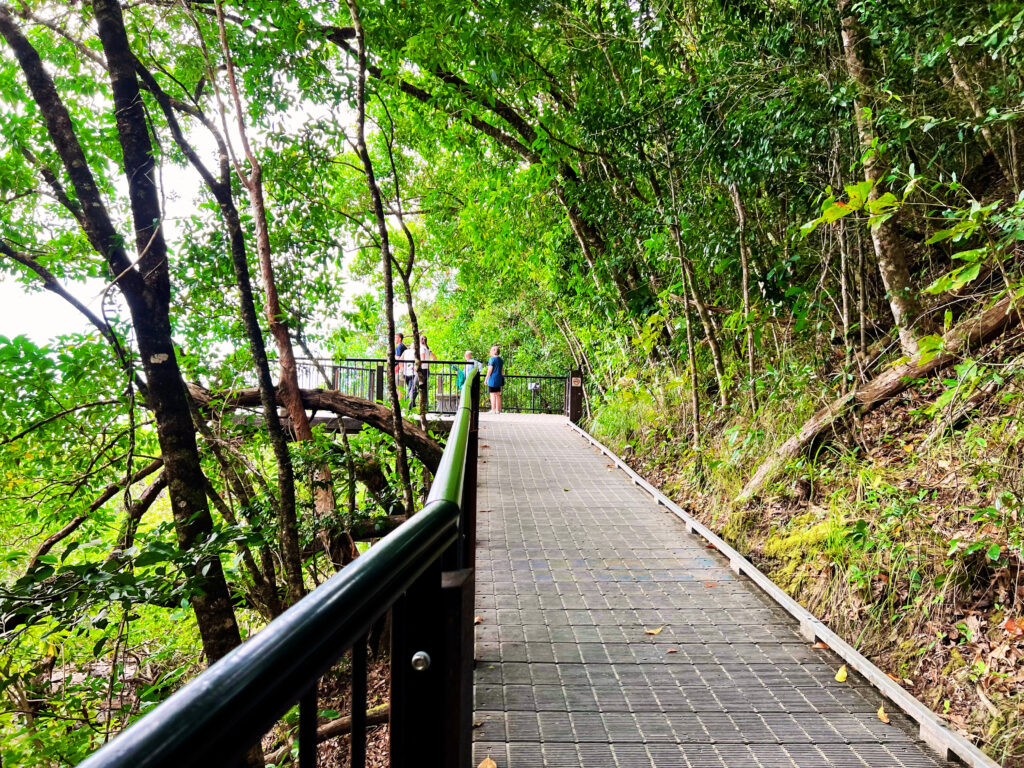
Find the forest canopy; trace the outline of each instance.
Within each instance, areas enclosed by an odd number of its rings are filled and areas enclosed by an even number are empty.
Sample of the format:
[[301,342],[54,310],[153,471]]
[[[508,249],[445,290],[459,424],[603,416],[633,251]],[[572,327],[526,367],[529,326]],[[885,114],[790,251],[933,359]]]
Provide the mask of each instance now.
[[[1019,130],[1024,91],[1024,7],[1005,0],[696,0],[584,2],[233,2],[229,0],[5,0],[0,12],[0,275],[32,292],[56,293],[82,315],[85,331],[42,342],[21,334],[0,338],[0,630],[0,751],[5,766],[74,764],[299,599],[417,509],[444,440],[423,410],[408,409],[395,376],[394,333],[429,334],[436,355],[453,360],[499,343],[510,366],[534,374],[584,372],[587,426],[623,450],[650,449],[644,469],[777,571],[782,584],[871,647],[909,643],[886,661],[927,703],[1001,759],[1022,761],[1021,645],[1005,623],[1021,613],[1020,267],[1024,230],[1024,143]],[[384,357],[388,386],[371,401],[299,381],[296,358]],[[318,427],[315,412],[367,424],[353,436]],[[953,630],[974,617],[992,630],[986,650],[976,646],[984,631]],[[835,598],[812,591],[819,574],[836,584]]]

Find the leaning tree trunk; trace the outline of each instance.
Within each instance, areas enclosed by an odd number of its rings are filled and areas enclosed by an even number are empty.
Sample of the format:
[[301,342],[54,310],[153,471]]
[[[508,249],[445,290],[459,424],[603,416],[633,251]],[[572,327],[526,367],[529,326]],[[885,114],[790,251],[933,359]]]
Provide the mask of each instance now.
[[972,85],[968,82],[964,75],[964,67],[957,59],[951,47],[946,53],[953,77],[952,82],[968,103],[975,117],[979,122],[979,128],[983,138],[1003,176],[1015,193],[1019,194],[1020,186],[1017,182],[1012,158],[1003,159],[997,147],[997,141],[990,124],[986,120],[986,115]]
[[[390,343],[395,334],[394,307],[394,283],[392,265],[393,257],[381,194],[365,139],[366,101],[366,79],[367,67],[365,39],[355,0],[347,0],[356,34],[358,48],[357,99],[358,108],[357,131],[357,148],[369,191],[381,246],[385,293],[385,309],[388,332],[388,378],[390,397],[392,405],[393,430],[397,451],[397,467],[408,515],[415,513],[407,454],[404,437],[404,426],[394,369],[395,365],[394,346]],[[418,338],[412,342],[418,344]]]
[[[693,415],[692,430],[692,446],[697,464],[698,475],[701,471],[702,465],[700,449],[701,436],[700,421],[700,407],[694,335],[692,328],[690,311],[688,306],[684,306],[684,316],[687,346],[687,359],[690,377],[691,405]],[[684,272],[684,293],[688,281]]]
[[697,287],[691,263],[682,250],[682,245],[678,227],[671,226],[678,251],[681,268],[688,284],[691,298],[697,310],[711,352],[716,380],[719,390],[719,401],[722,408],[727,407],[727,400],[726,379],[722,354],[714,324],[707,307],[706,303]]
[[766,459],[751,477],[736,499],[736,503],[746,502],[758,492],[763,484],[783,466],[798,455],[854,408],[864,413],[902,393],[916,380],[937,372],[960,360],[969,348],[983,344],[999,336],[1009,328],[1020,324],[1020,316],[1012,295],[1008,295],[980,314],[962,322],[945,334],[941,345],[942,352],[922,361],[919,354],[909,361],[886,371],[872,380],[835,400],[811,416],[796,434],[787,440]]
[[[38,54],[16,24],[7,9],[0,5],[0,30],[23,71],[51,139],[82,205],[80,222],[91,244],[106,260],[128,304],[147,381],[147,400],[154,413],[178,543],[184,551],[200,545],[212,532],[213,524],[206,498],[196,438],[183,381],[174,350],[169,317],[170,282],[152,149],[120,7],[114,0],[97,0],[93,7],[110,73],[118,136],[122,149],[138,251],[137,266],[129,257],[114,226],[77,137],[68,112]],[[200,588],[191,599],[205,653],[212,662],[240,643],[240,635],[220,558],[213,555],[196,564],[192,574]]]
[[[256,309],[242,224],[232,193],[229,155],[224,139],[201,113],[197,115],[214,137],[218,150],[219,179],[206,167],[184,135],[171,100],[148,70],[137,61],[136,69],[142,83],[158,101],[175,142],[199,174],[219,205],[227,230],[229,249],[239,295],[239,310],[256,369],[264,420],[277,465],[279,499],[278,520],[296,520],[296,508],[293,466],[286,436],[279,416],[274,385],[269,366],[263,334]],[[273,615],[280,614],[282,607],[276,593],[274,560],[266,554],[270,548],[266,544],[261,548],[263,571],[261,576],[266,584],[267,603]],[[202,430],[202,425],[197,418],[197,426]]]
[[[262,167],[248,139],[248,133],[243,118],[243,106],[235,75],[234,65],[227,39],[222,6],[217,4],[217,13],[220,42],[225,59],[228,84],[235,110],[239,135],[249,166],[248,175],[238,168],[238,174],[249,196],[255,227],[257,250],[266,298],[265,311],[270,331],[278,351],[280,374],[278,390],[292,423],[292,428],[298,441],[313,440],[312,429],[299,392],[295,355],[277,290],[263,187]],[[291,519],[280,519],[282,549],[285,561],[285,575],[293,601],[298,600],[305,592],[301,564],[301,549],[298,534],[297,513]],[[322,527],[320,533],[325,543],[331,539],[325,521],[335,514],[336,505],[330,468],[324,463],[314,469],[312,493],[316,518]],[[347,545],[335,563],[338,567],[357,556],[357,550],[351,538],[341,537]]]
[[[669,228],[676,250],[684,280],[688,283],[690,295],[698,312],[712,356],[715,375],[719,390],[719,401],[722,408],[728,407],[725,372],[722,354],[714,324],[706,305],[698,289],[690,261],[686,255],[677,216],[678,204],[674,171],[669,154],[668,174],[671,204],[672,208]],[[665,214],[665,206],[658,197],[659,209]]]
[[[871,235],[880,272],[904,353],[911,356],[917,352],[917,334],[923,327],[920,306],[913,286],[907,261],[904,242],[897,225],[897,216],[894,214],[872,226]],[[875,145],[878,137],[874,130],[867,100],[873,89],[873,77],[866,63],[867,57],[864,52],[864,32],[851,7],[854,0],[838,0],[846,70],[858,89],[854,104],[856,125],[863,155],[864,179],[872,184],[868,200],[877,200],[887,171]]]

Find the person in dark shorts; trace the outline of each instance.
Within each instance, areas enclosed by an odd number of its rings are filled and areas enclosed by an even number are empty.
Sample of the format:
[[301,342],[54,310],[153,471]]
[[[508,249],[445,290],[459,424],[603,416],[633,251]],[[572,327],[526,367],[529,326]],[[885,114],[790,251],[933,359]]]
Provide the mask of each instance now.
[[500,413],[502,404],[502,389],[504,382],[504,360],[500,357],[500,348],[496,345],[491,347],[485,381],[490,395],[491,413]]

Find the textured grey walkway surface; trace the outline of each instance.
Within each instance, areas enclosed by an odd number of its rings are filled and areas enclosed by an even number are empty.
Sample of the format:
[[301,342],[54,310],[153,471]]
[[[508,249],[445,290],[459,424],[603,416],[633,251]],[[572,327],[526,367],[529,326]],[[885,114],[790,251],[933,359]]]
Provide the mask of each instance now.
[[777,768],[945,766],[916,739],[910,721],[886,707],[893,724],[885,725],[875,716],[882,699],[852,671],[846,684],[833,681],[840,662],[830,652],[814,649],[799,636],[795,622],[695,536],[556,417],[502,415],[482,418],[477,567],[477,625],[474,766],[489,755],[500,768],[651,768]]

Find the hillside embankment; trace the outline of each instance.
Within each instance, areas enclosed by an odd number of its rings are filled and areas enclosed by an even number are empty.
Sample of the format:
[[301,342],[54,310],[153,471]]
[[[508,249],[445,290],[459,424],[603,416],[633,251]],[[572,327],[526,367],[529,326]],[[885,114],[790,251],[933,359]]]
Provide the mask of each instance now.
[[790,380],[753,415],[703,419],[701,447],[694,451],[683,383],[625,381],[596,413],[590,429],[671,498],[722,535],[784,589],[911,692],[1007,768],[1024,767],[1024,574],[1022,570],[1022,412],[1024,370],[1019,365],[1022,344],[1018,328],[960,361],[944,373],[914,380],[901,394],[867,412],[850,411],[797,454],[778,464],[755,495],[742,494],[750,479],[836,393],[807,396],[814,382]]

